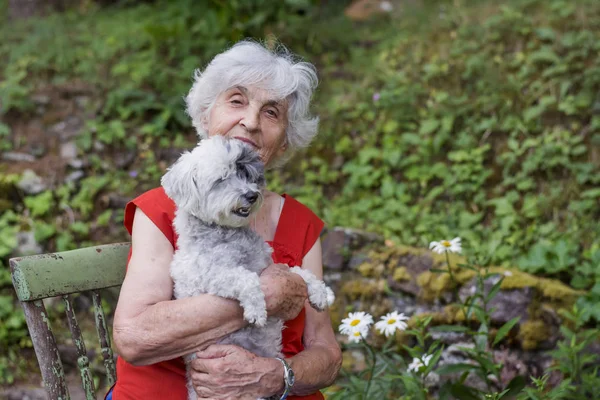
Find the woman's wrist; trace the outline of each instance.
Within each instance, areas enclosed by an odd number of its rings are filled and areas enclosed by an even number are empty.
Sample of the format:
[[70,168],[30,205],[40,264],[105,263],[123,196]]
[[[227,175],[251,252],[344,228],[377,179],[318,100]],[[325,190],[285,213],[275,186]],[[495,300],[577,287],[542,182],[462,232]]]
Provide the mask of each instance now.
[[268,378],[265,386],[268,388],[268,392],[266,394],[270,396],[277,394],[282,394],[284,390],[285,386],[284,377],[284,368],[281,362],[274,358],[263,358],[267,364],[266,369]]

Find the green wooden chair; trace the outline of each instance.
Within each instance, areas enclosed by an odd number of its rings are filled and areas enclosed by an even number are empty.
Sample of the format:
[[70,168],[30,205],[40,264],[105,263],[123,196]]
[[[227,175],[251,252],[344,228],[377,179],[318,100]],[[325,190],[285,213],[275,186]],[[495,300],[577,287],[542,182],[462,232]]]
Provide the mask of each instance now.
[[63,252],[13,258],[9,260],[14,288],[24,310],[26,320],[40,368],[45,387],[50,399],[70,399],[62,364],[54,335],[42,299],[61,295],[65,303],[66,316],[71,335],[77,351],[77,362],[87,400],[95,400],[96,396],[85,345],[73,309],[69,294],[87,291],[91,292],[95,316],[95,322],[108,381],[111,386],[115,381],[115,367],[109,332],[101,305],[99,290],[121,285],[125,275],[127,257],[130,247],[130,243],[119,243],[92,247]]

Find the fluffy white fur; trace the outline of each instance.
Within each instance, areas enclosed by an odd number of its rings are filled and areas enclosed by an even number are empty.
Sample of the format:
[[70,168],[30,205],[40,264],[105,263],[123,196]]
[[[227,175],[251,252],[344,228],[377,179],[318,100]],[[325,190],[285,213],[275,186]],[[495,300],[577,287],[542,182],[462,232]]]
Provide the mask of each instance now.
[[[251,147],[240,141],[216,136],[202,141],[190,152],[184,153],[162,178],[161,182],[167,194],[177,205],[174,227],[179,236],[178,247],[171,264],[171,276],[174,281],[174,298],[182,298],[207,293],[238,300],[244,310],[244,318],[252,324],[235,332],[223,339],[220,343],[238,345],[262,357],[281,356],[283,320],[267,316],[265,299],[260,287],[259,274],[272,263],[270,247],[248,225],[251,217],[260,207],[265,183],[262,164],[258,155]],[[299,274],[306,281],[309,293],[309,301],[314,308],[322,311],[332,301],[333,292],[311,273],[298,267],[294,267],[290,270]],[[196,399],[196,394],[188,380],[189,399]],[[187,364],[195,357],[194,353],[185,357]]]

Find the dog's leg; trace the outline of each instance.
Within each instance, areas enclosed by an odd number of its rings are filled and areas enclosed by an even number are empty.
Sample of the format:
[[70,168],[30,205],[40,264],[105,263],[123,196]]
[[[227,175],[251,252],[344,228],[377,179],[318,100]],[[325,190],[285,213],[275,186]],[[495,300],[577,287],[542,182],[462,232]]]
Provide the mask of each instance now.
[[300,267],[291,267],[290,271],[298,274],[306,281],[309,298],[309,302],[313,308],[322,311],[328,306],[332,304],[335,298],[332,290],[328,287],[311,272]]
[[260,286],[259,276],[255,273],[250,271],[245,268],[239,266],[235,268],[223,268],[219,269],[219,279],[212,284],[209,282],[207,286],[207,292],[215,294],[219,296],[238,300],[244,309],[244,317],[247,321],[260,327],[264,326],[267,320],[266,301]]

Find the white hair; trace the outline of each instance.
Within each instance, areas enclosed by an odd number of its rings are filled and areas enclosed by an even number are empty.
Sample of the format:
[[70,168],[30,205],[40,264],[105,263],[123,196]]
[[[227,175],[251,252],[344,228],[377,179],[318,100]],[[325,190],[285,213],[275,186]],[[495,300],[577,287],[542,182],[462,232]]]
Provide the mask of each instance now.
[[307,147],[316,135],[318,126],[318,118],[310,116],[309,107],[313,92],[318,83],[315,67],[310,63],[298,61],[294,55],[281,45],[274,50],[267,49],[260,43],[244,40],[216,56],[203,71],[195,70],[194,83],[186,98],[186,109],[199,136],[205,139],[208,135],[205,127],[211,109],[219,95],[224,91],[237,85],[246,86],[257,85],[261,88],[269,91],[278,99],[287,99],[288,105],[286,136],[287,150],[281,158],[275,161],[275,165],[281,165],[291,158],[296,150]]

